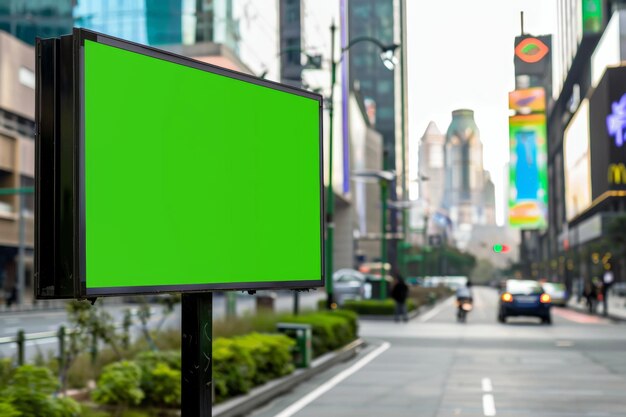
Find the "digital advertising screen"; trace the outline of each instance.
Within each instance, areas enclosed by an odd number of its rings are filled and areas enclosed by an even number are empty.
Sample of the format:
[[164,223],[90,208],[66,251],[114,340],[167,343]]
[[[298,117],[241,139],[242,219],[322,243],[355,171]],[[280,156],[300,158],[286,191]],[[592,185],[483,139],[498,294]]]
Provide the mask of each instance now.
[[75,270],[80,278],[79,293],[87,296],[196,291],[218,289],[307,288],[323,285],[322,96],[81,29],[75,30],[78,76],[74,81],[77,103],[75,142],[76,202],[76,237]]
[[547,140],[545,115],[541,114],[513,116],[509,118],[510,146],[509,189],[508,207],[509,211],[508,218],[510,227],[524,229],[544,229],[547,225],[547,204],[548,200],[547,185]]
[[589,113],[589,101],[585,99],[581,103],[577,111],[573,116],[565,130],[563,144],[565,179],[565,197],[566,219],[571,220],[580,214],[590,206],[592,201],[591,186],[590,146]]

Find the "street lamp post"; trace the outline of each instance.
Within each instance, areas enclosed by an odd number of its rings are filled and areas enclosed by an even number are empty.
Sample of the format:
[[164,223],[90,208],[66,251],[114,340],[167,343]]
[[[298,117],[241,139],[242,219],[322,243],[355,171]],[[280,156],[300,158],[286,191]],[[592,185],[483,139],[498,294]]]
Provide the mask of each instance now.
[[[334,127],[334,90],[336,82],[336,68],[343,58],[343,54],[356,44],[363,42],[368,42],[373,43],[379,47],[381,51],[380,57],[386,67],[392,71],[397,64],[397,60],[394,55],[394,51],[398,48],[398,44],[384,45],[378,40],[369,36],[358,37],[352,40],[345,46],[341,50],[340,56],[338,61],[335,60],[335,33],[337,28],[333,21],[330,27],[331,37],[331,49],[330,53],[331,69],[331,81],[329,99],[328,103],[329,119],[329,145],[328,160],[329,168],[326,205],[326,239],[325,243],[326,257],[325,270],[327,298],[327,308],[331,310],[334,306],[333,275],[333,263],[334,223],[334,196],[332,187],[333,183],[333,149]],[[384,275],[384,264],[383,266],[383,277]],[[386,207],[386,197],[384,204]],[[386,187],[384,192],[386,195]],[[386,244],[382,245],[386,248]],[[386,259],[386,252],[384,256]],[[384,220],[386,226],[386,220]]]
[[387,298],[386,275],[387,253],[387,219],[388,197],[388,190],[389,184],[393,182],[396,178],[396,173],[392,171],[382,170],[364,170],[362,171],[356,171],[351,174],[355,177],[367,178],[378,180],[380,186],[381,202],[381,276],[379,298],[383,300]]

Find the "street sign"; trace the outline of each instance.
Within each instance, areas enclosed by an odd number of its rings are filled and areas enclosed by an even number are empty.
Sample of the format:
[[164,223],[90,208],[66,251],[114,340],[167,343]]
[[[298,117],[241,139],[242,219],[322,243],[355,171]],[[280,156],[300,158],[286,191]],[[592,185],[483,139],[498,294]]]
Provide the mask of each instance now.
[[37,66],[36,257],[37,298],[64,298],[213,290],[301,288],[324,286],[323,259],[322,96],[313,93],[200,62],[185,57],[81,29],[74,29],[72,35],[37,41]]

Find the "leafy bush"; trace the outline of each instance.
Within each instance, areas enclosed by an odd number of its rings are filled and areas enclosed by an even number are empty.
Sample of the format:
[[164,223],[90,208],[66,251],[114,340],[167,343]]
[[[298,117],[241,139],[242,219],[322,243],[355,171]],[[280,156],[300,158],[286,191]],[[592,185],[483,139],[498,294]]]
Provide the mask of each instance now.
[[[59,386],[50,369],[29,365],[25,365],[15,369],[5,389],[0,394],[2,401],[17,411],[20,417],[70,417],[79,416],[80,408],[76,402],[69,398],[56,398],[52,396]],[[5,405],[4,407],[8,409],[7,414],[12,411]]]
[[214,339],[213,346],[213,382],[215,386],[215,393],[216,401],[222,400],[228,397],[246,393],[252,388],[254,375],[256,371],[256,366],[249,351],[245,349],[233,339],[222,338]]
[[[396,302],[390,298],[385,300],[346,300],[344,304],[345,309],[361,315],[394,315]],[[407,310],[411,311],[416,309],[416,302],[412,299],[407,299]]]
[[120,406],[120,407],[139,404],[144,397],[144,393],[140,386],[141,376],[141,370],[136,363],[129,361],[120,361],[106,366],[98,380],[97,386],[92,395],[93,400],[100,404],[106,404]]
[[156,367],[150,371],[151,387],[150,391],[146,392],[146,399],[150,404],[168,407],[178,407],[181,403],[181,371],[170,367],[165,363],[161,362],[156,365]]
[[285,321],[287,322],[307,324],[311,325],[313,338],[312,342],[313,356],[316,357],[328,352],[339,348],[351,342],[357,337],[356,330],[356,319],[353,317],[349,318],[346,314],[342,315],[342,313],[337,314],[333,311],[329,312],[322,312],[304,315],[287,317]]
[[181,351],[147,351],[139,354],[135,357],[135,361],[141,369],[141,380],[140,385],[145,394],[144,404],[159,406],[178,406],[180,402]]
[[0,391],[4,389],[11,378],[14,371],[13,362],[10,358],[0,359]]
[[21,413],[14,407],[9,403],[8,402],[4,402],[4,400],[0,400],[0,416],[5,417],[17,417],[21,416]]

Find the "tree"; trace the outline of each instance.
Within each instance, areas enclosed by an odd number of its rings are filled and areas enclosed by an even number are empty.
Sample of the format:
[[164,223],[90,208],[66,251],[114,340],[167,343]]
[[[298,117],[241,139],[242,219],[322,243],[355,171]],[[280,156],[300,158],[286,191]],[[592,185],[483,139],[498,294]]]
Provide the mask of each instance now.
[[472,282],[476,284],[486,284],[490,282],[494,277],[495,279],[496,269],[490,261],[486,259],[479,259],[476,264],[476,265],[472,271],[471,276]]

